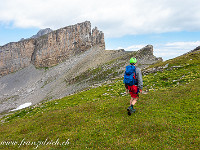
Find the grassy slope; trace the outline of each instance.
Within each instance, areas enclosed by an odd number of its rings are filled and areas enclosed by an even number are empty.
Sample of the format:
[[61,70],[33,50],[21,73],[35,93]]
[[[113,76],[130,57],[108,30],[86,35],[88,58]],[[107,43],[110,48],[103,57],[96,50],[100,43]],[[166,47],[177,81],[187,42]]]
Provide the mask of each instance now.
[[125,60],[129,60],[132,57],[137,55],[137,52],[130,52],[118,57],[119,58],[112,59],[111,61],[98,66],[97,68],[91,68],[84,72],[74,78],[67,81],[67,85],[70,84],[78,83],[78,84],[82,83],[87,82],[87,84],[92,85],[102,83],[105,81],[110,80],[123,74],[124,70],[119,69],[127,64],[127,61]]
[[[111,84],[106,85],[70,96],[64,98],[60,100],[51,101],[34,108],[27,108],[17,112],[3,119],[7,121],[1,125],[0,132],[0,148],[7,149],[19,149],[17,145],[6,145],[1,141],[16,141],[20,143],[22,140],[34,142],[45,141],[46,139],[55,141],[59,138],[60,143],[69,139],[69,144],[64,146],[58,145],[40,145],[37,149],[84,149],[88,148],[93,149],[200,149],[200,120],[199,116],[200,102],[200,58],[199,51],[182,57],[158,64],[161,66],[168,63],[169,67],[162,72],[154,73],[144,76],[144,84],[146,89],[151,89],[147,95],[140,95],[140,99],[136,105],[137,112],[131,116],[128,116],[126,110],[129,104],[130,95],[124,95],[124,87],[122,79],[118,80]],[[20,149],[32,149],[37,146],[26,144],[21,146]],[[178,65],[182,67],[171,69],[170,68]]]

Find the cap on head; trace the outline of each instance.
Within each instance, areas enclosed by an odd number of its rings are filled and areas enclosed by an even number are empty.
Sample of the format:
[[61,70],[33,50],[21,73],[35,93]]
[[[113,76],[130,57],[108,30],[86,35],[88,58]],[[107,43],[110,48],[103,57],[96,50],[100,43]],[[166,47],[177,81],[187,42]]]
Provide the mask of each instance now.
[[137,62],[136,58],[131,58],[130,60],[130,64],[135,64]]

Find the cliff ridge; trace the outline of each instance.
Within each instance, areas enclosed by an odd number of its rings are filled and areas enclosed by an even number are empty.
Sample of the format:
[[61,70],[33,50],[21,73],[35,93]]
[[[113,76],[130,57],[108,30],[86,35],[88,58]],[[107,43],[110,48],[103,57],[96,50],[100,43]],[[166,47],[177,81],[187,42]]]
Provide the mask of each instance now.
[[0,77],[19,70],[24,68],[32,64],[36,67],[50,67],[56,65],[61,62],[62,62],[70,57],[88,50],[92,47],[96,45],[105,48],[104,36],[103,32],[99,31],[96,26],[91,32],[91,24],[89,21],[85,21],[85,22],[65,27],[51,32],[37,38],[27,39],[22,41],[9,43],[5,45],[0,47]]

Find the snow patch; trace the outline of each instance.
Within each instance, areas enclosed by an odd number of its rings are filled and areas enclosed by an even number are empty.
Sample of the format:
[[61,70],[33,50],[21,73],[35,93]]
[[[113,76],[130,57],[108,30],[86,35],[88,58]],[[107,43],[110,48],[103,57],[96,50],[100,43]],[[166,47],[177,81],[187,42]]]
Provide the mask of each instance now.
[[15,109],[11,110],[12,111],[20,110],[21,109],[31,106],[33,104],[30,102],[26,103],[25,103],[19,106]]

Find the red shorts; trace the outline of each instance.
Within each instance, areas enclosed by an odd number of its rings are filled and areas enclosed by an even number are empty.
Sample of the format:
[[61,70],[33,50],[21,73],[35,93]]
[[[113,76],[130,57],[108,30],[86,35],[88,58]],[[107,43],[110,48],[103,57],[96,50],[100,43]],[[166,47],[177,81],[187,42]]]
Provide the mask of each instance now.
[[137,98],[138,96],[138,94],[139,90],[137,86],[133,85],[132,86],[128,86],[128,89],[130,94],[132,98]]

